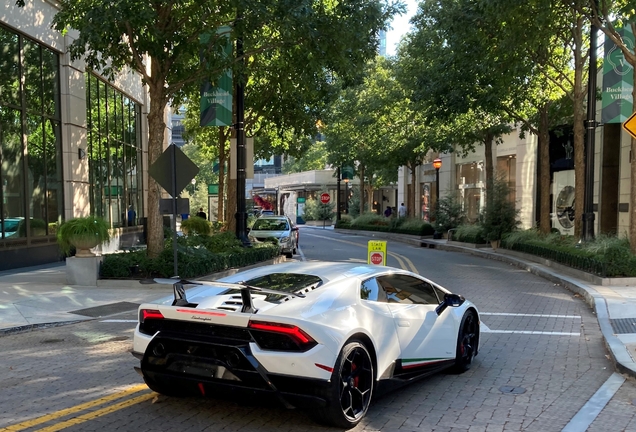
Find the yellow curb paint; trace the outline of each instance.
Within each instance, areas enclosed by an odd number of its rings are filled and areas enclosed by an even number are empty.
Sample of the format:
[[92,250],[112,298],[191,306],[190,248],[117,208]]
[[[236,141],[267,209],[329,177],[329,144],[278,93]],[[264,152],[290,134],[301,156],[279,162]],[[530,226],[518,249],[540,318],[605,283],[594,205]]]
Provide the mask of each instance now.
[[132,387],[126,390],[91,401],[69,408],[63,409],[59,411],[27,421],[0,429],[0,432],[14,432],[24,430],[68,415],[101,405],[107,402],[118,399],[131,394],[144,390],[148,390],[148,388],[145,384],[141,384]]

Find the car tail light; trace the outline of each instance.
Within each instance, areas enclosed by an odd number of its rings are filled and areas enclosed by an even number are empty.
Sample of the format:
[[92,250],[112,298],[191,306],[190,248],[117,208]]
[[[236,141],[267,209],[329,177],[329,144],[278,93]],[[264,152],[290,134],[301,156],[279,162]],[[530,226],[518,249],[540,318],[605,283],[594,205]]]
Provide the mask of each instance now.
[[140,312],[140,322],[142,323],[147,319],[164,319],[164,317],[160,311],[159,310],[149,309],[142,309]]
[[154,335],[156,333],[157,329],[151,324],[153,320],[164,319],[164,317],[159,310],[151,309],[143,309],[139,311],[139,328],[140,332],[150,335]]
[[288,324],[258,321],[249,321],[248,326],[254,339],[260,348],[268,350],[285,351],[297,351],[304,352],[314,347],[317,343],[313,338],[297,326]]

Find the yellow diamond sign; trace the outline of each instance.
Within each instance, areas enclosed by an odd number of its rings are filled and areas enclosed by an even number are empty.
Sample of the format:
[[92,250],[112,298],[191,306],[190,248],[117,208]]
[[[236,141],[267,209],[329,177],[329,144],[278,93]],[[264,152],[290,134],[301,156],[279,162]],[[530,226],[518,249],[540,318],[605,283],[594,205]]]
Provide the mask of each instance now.
[[626,120],[623,124],[623,129],[625,129],[635,140],[636,138],[636,112],[632,114],[630,118]]

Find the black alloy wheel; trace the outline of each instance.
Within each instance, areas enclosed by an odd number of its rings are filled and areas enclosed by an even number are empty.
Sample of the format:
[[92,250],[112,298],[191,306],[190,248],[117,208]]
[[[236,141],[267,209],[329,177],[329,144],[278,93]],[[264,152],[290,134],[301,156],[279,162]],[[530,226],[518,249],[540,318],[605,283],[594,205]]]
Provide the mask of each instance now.
[[317,421],[341,428],[351,428],[358,424],[365,415],[369,407],[372,395],[374,383],[374,372],[372,359],[366,347],[358,341],[351,341],[343,348],[336,362],[336,366],[332,374],[330,394],[328,400],[328,407],[312,412],[313,416]]
[[479,338],[479,326],[476,314],[473,310],[468,310],[463,316],[458,336],[457,345],[456,358],[454,368],[454,372],[461,373],[468,371],[471,367],[474,358],[476,354],[477,346]]

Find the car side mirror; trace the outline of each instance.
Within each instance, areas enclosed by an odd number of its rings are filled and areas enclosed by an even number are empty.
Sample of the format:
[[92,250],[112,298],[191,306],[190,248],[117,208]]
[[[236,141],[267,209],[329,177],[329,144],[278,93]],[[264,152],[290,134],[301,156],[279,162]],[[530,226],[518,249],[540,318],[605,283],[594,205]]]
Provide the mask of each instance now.
[[292,231],[298,231],[299,228],[298,227],[294,227],[293,226]]
[[456,294],[448,293],[444,295],[444,300],[437,306],[435,310],[438,316],[442,314],[444,310],[448,307],[459,307],[464,303],[465,299],[463,296]]

